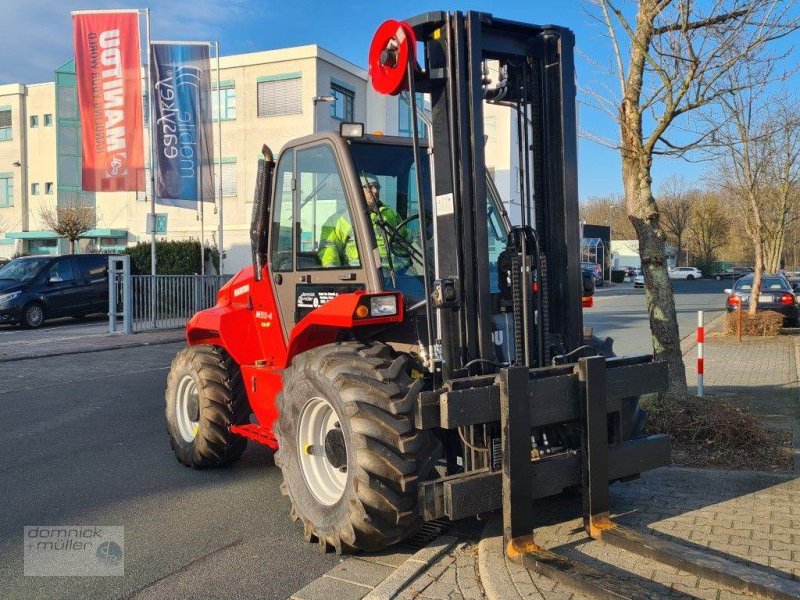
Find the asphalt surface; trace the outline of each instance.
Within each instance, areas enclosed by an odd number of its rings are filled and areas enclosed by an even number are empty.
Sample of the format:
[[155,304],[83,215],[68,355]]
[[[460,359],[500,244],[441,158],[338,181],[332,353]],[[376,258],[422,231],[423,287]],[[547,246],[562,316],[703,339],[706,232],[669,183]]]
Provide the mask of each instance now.
[[45,340],[55,342],[60,339],[65,339],[88,335],[101,335],[108,332],[108,317],[104,315],[96,315],[80,320],[70,318],[58,319],[45,322],[42,328],[33,330],[24,329],[16,325],[0,325],[0,354],[4,346],[23,344],[39,343]]
[[[279,493],[280,475],[267,449],[251,444],[239,462],[227,469],[197,472],[178,464],[172,454],[164,427],[163,396],[169,362],[182,344],[166,345],[19,361],[2,365],[0,384],[0,450],[0,599],[23,598],[284,598],[338,563],[336,555],[324,555],[303,540],[301,528],[289,520],[289,502]],[[23,527],[27,525],[80,525],[125,526],[125,575],[121,577],[23,577]]]
[[[597,289],[594,307],[583,311],[585,326],[591,326],[598,337],[614,337],[614,350],[619,355],[643,354],[652,353],[652,340],[643,289],[634,289],[631,282]],[[726,296],[722,291],[732,286],[732,282],[704,279],[691,281],[681,280],[673,280],[673,286],[680,334],[681,338],[695,334],[698,310],[703,310],[706,324],[725,311]]]

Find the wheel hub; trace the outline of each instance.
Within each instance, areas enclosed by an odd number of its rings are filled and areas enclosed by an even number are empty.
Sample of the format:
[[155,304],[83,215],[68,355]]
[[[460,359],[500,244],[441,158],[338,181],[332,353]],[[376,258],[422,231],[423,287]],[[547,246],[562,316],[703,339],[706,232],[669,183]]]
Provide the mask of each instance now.
[[301,470],[308,489],[320,503],[330,506],[339,501],[344,493],[347,480],[347,444],[337,415],[331,404],[322,397],[314,397],[307,402],[299,416],[297,432],[297,449]]
[[335,428],[327,432],[325,439],[325,456],[327,460],[334,468],[339,469],[346,465],[347,457],[344,436],[340,428]]
[[200,412],[199,405],[199,397],[196,384],[194,378],[190,375],[185,375],[178,384],[176,403],[176,419],[180,436],[187,442],[192,442],[195,438],[199,429]]

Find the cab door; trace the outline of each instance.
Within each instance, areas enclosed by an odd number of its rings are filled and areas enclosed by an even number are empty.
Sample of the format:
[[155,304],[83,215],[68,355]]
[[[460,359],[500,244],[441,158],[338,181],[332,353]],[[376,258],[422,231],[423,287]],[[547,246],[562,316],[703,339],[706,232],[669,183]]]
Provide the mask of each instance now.
[[337,295],[367,288],[363,250],[357,232],[358,226],[349,207],[356,202],[348,202],[347,188],[333,144],[323,140],[283,152],[276,174],[276,187],[274,195],[270,241],[270,267],[272,280],[281,315],[281,320],[287,339],[293,326],[309,313]]

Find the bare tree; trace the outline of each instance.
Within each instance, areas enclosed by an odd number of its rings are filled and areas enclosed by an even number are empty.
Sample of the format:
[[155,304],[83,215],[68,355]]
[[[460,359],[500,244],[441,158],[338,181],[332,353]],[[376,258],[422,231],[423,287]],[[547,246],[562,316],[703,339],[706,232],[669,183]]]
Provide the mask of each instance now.
[[[683,251],[687,246],[687,239],[692,216],[692,202],[697,192],[689,189],[685,179],[680,176],[673,176],[666,180],[661,186],[659,194],[661,201],[661,209],[664,219],[664,226],[668,239],[675,244],[678,264],[683,255]],[[688,266],[688,258],[685,265]]]
[[786,36],[797,28],[797,21],[789,15],[794,3],[790,0],[711,0],[701,3],[690,0],[640,0],[634,3],[617,0],[589,0],[596,8],[593,15],[605,29],[612,51],[612,72],[618,85],[616,93],[601,84],[585,91],[589,104],[606,111],[619,125],[619,140],[610,142],[621,154],[623,184],[628,214],[637,232],[644,275],[654,354],[668,362],[670,379],[667,394],[680,399],[688,395],[672,288],[666,265],[665,234],[659,209],[653,194],[651,173],[654,157],[663,154],[682,156],[707,140],[713,131],[706,130],[687,140],[688,113],[716,102],[733,91],[725,85],[725,74],[741,62],[757,63],[769,59],[765,47],[773,40]]
[[70,252],[75,253],[75,243],[81,235],[95,227],[96,217],[96,209],[88,204],[73,201],[56,207],[42,206],[39,215],[41,220],[49,229],[68,240],[70,244]]
[[693,218],[688,233],[688,243],[692,244],[695,254],[702,264],[710,264],[716,259],[718,251],[724,247],[728,241],[731,228],[727,210],[721,194],[712,192],[704,192],[696,196],[693,208]]

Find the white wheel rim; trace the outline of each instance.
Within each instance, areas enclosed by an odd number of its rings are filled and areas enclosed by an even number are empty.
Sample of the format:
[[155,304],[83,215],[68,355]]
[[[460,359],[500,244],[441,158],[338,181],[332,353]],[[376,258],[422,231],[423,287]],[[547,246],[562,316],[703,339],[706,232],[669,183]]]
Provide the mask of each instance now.
[[298,428],[297,450],[302,473],[308,488],[319,502],[330,507],[342,498],[347,481],[346,454],[344,461],[343,470],[332,463],[325,450],[326,440],[329,433],[339,428],[339,418],[329,402],[321,397],[314,397],[308,401],[301,412]]
[[28,324],[32,326],[38,326],[42,322],[43,318],[43,311],[41,307],[36,304],[28,309],[27,316]]
[[176,418],[180,434],[184,441],[191,442],[195,439],[199,428],[199,412],[197,387],[194,378],[190,375],[185,375],[180,381],[178,386],[176,402]]

